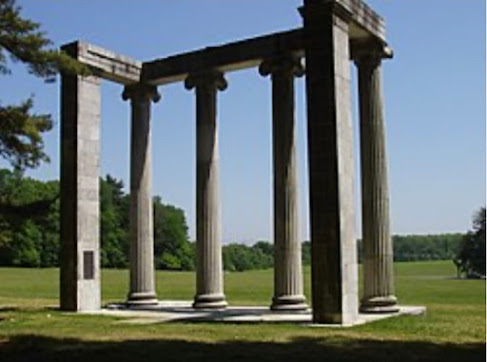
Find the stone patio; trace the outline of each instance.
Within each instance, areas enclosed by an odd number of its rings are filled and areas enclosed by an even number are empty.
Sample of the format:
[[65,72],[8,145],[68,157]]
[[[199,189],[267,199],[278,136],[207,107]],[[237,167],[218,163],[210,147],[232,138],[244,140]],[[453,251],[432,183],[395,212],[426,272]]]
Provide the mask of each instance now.
[[335,324],[312,324],[312,317],[311,308],[304,311],[273,311],[265,306],[231,306],[221,310],[209,309],[192,309],[192,301],[160,301],[157,305],[133,307],[129,307],[125,304],[110,304],[98,311],[85,311],[84,314],[97,315],[102,315],[125,318],[118,323],[137,324],[151,324],[169,322],[204,322],[227,323],[293,323],[316,327],[347,327],[354,326],[403,315],[424,315],[427,307],[419,306],[399,306],[399,311],[395,313],[360,313],[356,321],[352,324],[339,325]]

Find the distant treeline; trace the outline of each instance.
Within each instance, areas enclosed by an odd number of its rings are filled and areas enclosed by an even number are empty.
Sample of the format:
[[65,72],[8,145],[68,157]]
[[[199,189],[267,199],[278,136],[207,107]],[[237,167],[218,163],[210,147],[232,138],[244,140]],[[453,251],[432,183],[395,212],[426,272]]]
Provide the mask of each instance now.
[[394,257],[394,261],[407,261],[430,260],[444,260],[453,259],[458,253],[464,234],[457,233],[455,234],[419,235],[393,235]]
[[[25,177],[21,174],[0,168],[0,266],[43,267],[59,267],[60,242],[59,235],[60,228],[59,191],[59,181],[43,182]],[[100,180],[100,219],[101,263],[104,268],[125,268],[128,264],[129,234],[129,195],[125,193],[121,181],[108,175]],[[195,266],[195,243],[188,240],[188,229],[184,211],[174,206],[163,204],[160,197],[153,197],[154,215],[154,241],[155,263],[157,269],[176,270],[193,270]],[[418,235],[394,236],[394,260],[404,261],[452,259],[457,255],[463,234],[444,234],[442,235]],[[223,246],[223,260],[225,271],[239,271],[272,268],[274,248],[272,244],[266,241],[260,241],[251,246],[240,244],[231,244]],[[306,241],[302,245],[303,265],[310,265],[310,242]],[[358,245],[359,261],[361,254],[361,241]]]
[[[435,260],[452,260],[457,254],[464,234],[456,233],[458,234],[416,235],[393,235],[394,255],[394,261],[412,261]],[[230,244],[223,247],[223,254],[224,266],[226,270],[235,271],[240,271],[252,269],[264,269],[273,267],[273,245],[266,241],[260,241],[252,246],[240,244]],[[311,265],[311,244],[308,240],[302,243],[302,255],[303,265]],[[358,254],[358,260],[361,261],[362,250],[361,245],[361,239],[357,242]]]

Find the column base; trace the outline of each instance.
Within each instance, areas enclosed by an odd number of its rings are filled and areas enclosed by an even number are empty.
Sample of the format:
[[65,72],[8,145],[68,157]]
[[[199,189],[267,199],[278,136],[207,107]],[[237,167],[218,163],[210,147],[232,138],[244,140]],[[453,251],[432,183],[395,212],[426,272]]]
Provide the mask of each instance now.
[[225,309],[228,305],[225,299],[225,295],[220,293],[216,294],[206,294],[196,295],[193,303],[192,307],[196,309]]
[[359,309],[361,313],[391,313],[398,312],[399,308],[397,304],[397,298],[392,295],[387,296],[375,297],[366,298],[362,299],[360,309]]
[[158,304],[158,300],[155,293],[153,292],[133,292],[128,295],[128,298],[126,304],[128,306],[138,306],[153,305]]
[[283,296],[273,297],[272,304],[270,309],[276,311],[300,311],[308,309],[309,307],[306,302],[306,298],[302,295],[285,295]]

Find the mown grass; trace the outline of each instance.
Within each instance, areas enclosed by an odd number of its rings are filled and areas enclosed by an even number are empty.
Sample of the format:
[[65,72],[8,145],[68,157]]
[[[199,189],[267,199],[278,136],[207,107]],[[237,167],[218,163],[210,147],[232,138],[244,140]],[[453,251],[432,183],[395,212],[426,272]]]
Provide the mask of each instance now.
[[[58,304],[58,269],[0,269],[0,361],[60,360],[97,362],[109,360],[126,361],[136,360],[159,361],[216,360],[297,361],[371,360],[418,361],[485,361],[485,280],[455,280],[455,268],[451,262],[396,263],[396,278],[397,294],[401,304],[426,305],[429,311],[423,317],[400,317],[351,328],[319,328],[289,324],[248,324],[172,323],[145,325],[129,325],[116,318],[63,313],[55,309]],[[225,274],[225,290],[230,303],[243,305],[268,305],[272,295],[272,270]],[[194,291],[194,273],[157,272],[157,291],[160,299],[192,299]],[[103,302],[124,301],[127,292],[128,272],[124,270],[104,270],[102,276]],[[309,268],[305,268],[305,290],[309,299]]]

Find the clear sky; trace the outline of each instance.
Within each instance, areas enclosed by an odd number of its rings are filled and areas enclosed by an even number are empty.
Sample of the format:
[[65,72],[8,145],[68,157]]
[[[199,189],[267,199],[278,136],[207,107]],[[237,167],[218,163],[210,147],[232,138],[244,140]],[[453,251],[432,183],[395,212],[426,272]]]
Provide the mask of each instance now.
[[[470,228],[472,213],[485,203],[486,192],[485,107],[485,58],[486,52],[485,1],[433,0],[396,1],[370,0],[369,4],[386,19],[388,39],[396,58],[383,62],[390,181],[392,230],[396,233],[463,232]],[[297,10],[302,0],[212,0],[144,1],[72,0],[68,1],[24,0],[18,2],[23,8],[23,15],[40,23],[56,46],[80,39],[143,61],[301,26],[302,22]],[[252,69],[228,74],[229,88],[219,95],[220,188],[224,242],[249,242],[272,239],[271,116],[270,81]],[[187,215],[191,238],[194,238],[195,186],[195,93],[187,91],[181,83],[158,88],[164,98],[153,107],[153,190],[167,202],[183,208]],[[30,94],[35,94],[35,110],[40,113],[51,113],[57,124],[45,138],[46,150],[53,161],[28,174],[39,179],[59,179],[59,83],[47,84],[26,74],[22,67],[14,66],[12,76],[3,77],[0,98],[4,104],[21,100]],[[109,173],[128,184],[129,166],[129,104],[121,100],[121,86],[104,82],[102,88],[102,175]],[[301,239],[308,239],[308,203],[304,79],[296,81]],[[355,128],[357,99],[354,67],[351,63]],[[357,208],[357,226],[360,233],[360,207]],[[356,161],[356,174],[360,170]],[[357,183],[357,198],[360,191]]]

